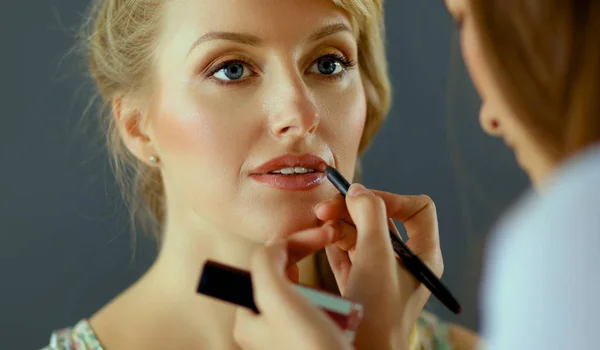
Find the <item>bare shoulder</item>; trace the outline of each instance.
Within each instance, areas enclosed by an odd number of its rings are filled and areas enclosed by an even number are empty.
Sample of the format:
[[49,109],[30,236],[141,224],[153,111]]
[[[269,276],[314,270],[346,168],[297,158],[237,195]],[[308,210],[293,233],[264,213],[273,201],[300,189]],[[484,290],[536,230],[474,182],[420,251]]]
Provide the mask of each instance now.
[[448,326],[448,341],[451,343],[454,350],[472,350],[479,349],[481,338],[474,332],[468,329],[456,324],[450,323]]

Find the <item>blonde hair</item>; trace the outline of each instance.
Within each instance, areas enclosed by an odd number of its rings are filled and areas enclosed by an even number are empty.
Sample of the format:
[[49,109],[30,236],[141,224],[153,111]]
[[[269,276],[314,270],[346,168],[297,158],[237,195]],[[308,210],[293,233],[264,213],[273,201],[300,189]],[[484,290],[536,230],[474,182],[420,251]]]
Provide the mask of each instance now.
[[[165,0],[97,0],[92,5],[85,28],[83,39],[89,69],[103,103],[102,123],[105,129],[107,146],[111,153],[112,164],[123,194],[133,217],[142,225],[145,232],[150,233],[160,244],[161,236],[161,226],[165,218],[164,190],[160,172],[136,159],[126,148],[117,130],[114,117],[108,111],[113,100],[122,96],[135,96],[140,99],[150,98],[153,85],[153,67],[156,38],[160,29],[160,18]],[[383,122],[390,106],[390,90],[384,44],[383,0],[332,0],[350,14],[358,41],[358,58],[367,101],[367,113],[365,126],[358,153],[363,153]]]

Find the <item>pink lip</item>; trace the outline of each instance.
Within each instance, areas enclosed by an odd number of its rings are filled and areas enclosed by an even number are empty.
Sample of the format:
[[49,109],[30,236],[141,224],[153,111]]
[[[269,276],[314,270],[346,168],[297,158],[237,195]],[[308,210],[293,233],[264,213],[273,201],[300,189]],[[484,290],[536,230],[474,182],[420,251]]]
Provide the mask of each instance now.
[[[251,172],[250,177],[256,181],[271,187],[283,190],[294,191],[310,190],[320,185],[326,177],[324,171],[327,165],[325,161],[320,157],[311,154],[299,155],[288,154],[268,161]],[[291,167],[300,167],[308,169],[314,169],[315,171],[311,173],[289,175],[279,174],[272,174],[271,172],[285,168]]]

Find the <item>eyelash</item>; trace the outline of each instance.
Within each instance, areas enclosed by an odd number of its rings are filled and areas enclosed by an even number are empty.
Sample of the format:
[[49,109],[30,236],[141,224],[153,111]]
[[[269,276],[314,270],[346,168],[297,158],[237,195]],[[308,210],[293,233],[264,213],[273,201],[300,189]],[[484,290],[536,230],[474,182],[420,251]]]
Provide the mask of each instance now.
[[[214,75],[221,70],[229,66],[239,64],[253,71],[251,67],[253,66],[253,62],[244,58],[235,58],[237,59],[227,60],[220,63],[213,68],[207,71],[205,75],[214,82],[221,85],[228,85],[241,84],[247,81],[249,78],[227,81],[213,78]],[[356,61],[348,58],[340,53],[332,53],[321,56],[311,63],[311,65],[321,60],[331,59],[332,60],[340,63],[344,69],[342,72],[335,75],[322,75],[324,79],[336,80],[341,78],[348,70],[356,66]],[[248,77],[251,78],[257,74],[253,72],[253,76]]]
[[207,77],[213,81],[218,84],[225,85],[238,84],[242,82],[248,79],[239,80],[225,81],[218,79],[213,78],[214,75],[221,70],[226,67],[238,64],[243,65],[245,68],[253,65],[253,62],[244,58],[237,58],[235,59],[227,60],[220,63],[215,66],[205,73]]
[[335,75],[322,75],[323,79],[337,80],[342,78],[348,70],[356,66],[356,61],[348,58],[340,53],[330,53],[332,54],[327,54],[320,57],[316,60],[311,63],[311,65],[321,60],[325,60],[329,59],[340,63],[343,68],[342,72]]

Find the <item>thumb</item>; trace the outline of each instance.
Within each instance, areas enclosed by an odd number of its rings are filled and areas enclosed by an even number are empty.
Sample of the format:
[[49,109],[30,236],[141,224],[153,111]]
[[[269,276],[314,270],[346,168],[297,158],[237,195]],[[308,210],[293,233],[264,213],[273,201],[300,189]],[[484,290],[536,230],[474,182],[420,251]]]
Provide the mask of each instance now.
[[270,313],[279,313],[285,310],[296,309],[298,303],[296,299],[300,298],[293,289],[291,283],[286,279],[285,274],[288,256],[285,242],[281,242],[255,250],[251,260],[251,267],[254,293],[257,306],[261,312]]

